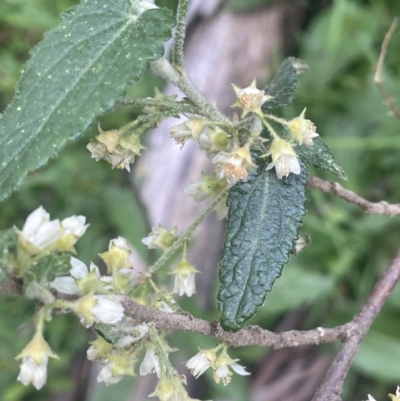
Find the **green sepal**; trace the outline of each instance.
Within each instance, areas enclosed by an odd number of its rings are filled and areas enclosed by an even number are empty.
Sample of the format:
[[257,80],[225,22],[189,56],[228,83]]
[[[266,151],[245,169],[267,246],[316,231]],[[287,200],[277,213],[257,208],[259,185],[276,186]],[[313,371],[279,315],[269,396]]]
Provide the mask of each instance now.
[[221,324],[224,329],[232,331],[238,331],[265,300],[266,292],[271,290],[274,282],[280,275],[284,264],[288,262],[289,257],[293,250],[303,218],[306,212],[305,205],[306,200],[305,187],[308,181],[306,165],[301,162],[301,172],[298,176],[292,173],[286,178],[279,180],[274,169],[266,171],[264,162],[256,159],[257,168],[250,173],[246,182],[239,182],[231,189],[227,202],[229,208],[226,233],[223,253],[221,257],[219,274],[220,286],[218,297],[218,308],[221,313]]
[[338,176],[343,180],[347,180],[347,176],[341,166],[338,164],[333,155],[320,137],[315,137],[317,138],[313,138],[313,145],[311,146],[303,145],[295,147],[295,151],[302,160],[308,164],[318,168],[326,170]]
[[117,101],[123,98],[126,85],[138,80],[146,67],[148,61],[160,58],[164,52],[163,43],[171,37],[171,27],[176,23],[169,10],[159,9],[151,9],[143,12],[143,2],[124,0],[84,0],[78,5],[63,14],[61,24],[47,33],[42,41],[32,52],[31,58],[25,65],[22,77],[17,87],[15,98],[0,119],[0,200],[8,196],[20,183],[27,173],[40,167],[57,154],[67,141],[78,138],[89,126],[98,115],[110,110]]
[[297,93],[297,89],[298,75],[303,72],[309,67],[301,60],[293,57],[289,57],[283,61],[271,83],[264,88],[265,94],[273,97],[262,104],[262,108],[264,111],[288,106],[292,103]]

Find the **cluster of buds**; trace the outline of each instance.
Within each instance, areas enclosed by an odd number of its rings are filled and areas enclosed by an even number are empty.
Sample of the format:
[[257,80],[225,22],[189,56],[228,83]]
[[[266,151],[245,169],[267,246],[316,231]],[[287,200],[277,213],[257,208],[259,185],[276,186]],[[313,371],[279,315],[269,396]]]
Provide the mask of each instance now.
[[102,131],[99,125],[100,134],[90,141],[86,148],[91,152],[92,157],[97,161],[101,159],[104,159],[110,163],[112,168],[125,169],[130,170],[130,164],[134,162],[135,156],[140,156],[140,152],[143,148],[140,143],[140,139],[138,133],[131,133],[125,134],[118,130]]
[[214,379],[218,384],[221,380],[225,386],[229,383],[233,374],[230,368],[236,373],[243,376],[250,374],[243,366],[237,363],[238,359],[234,359],[230,358],[227,352],[227,346],[223,345],[221,350],[221,346],[217,346],[215,349],[202,350],[189,360],[185,365],[196,379],[205,372],[208,368],[212,367],[214,371]]
[[89,225],[85,225],[86,220],[84,216],[71,216],[61,221],[57,219],[55,220],[50,220],[50,216],[41,205],[28,216],[21,231],[18,231],[19,237],[19,245],[21,250],[26,253],[32,255],[40,253],[44,250],[53,251],[69,251],[75,253],[74,245],[77,241],[86,231]]
[[207,122],[204,118],[195,116],[190,118],[186,121],[170,129],[170,134],[177,144],[184,145],[189,140],[196,140],[198,143],[200,148],[210,153],[214,153],[219,151],[228,150],[231,146],[230,136],[217,125],[211,122]]
[[91,345],[87,351],[87,356],[88,360],[93,362],[96,361],[100,363],[102,367],[98,375],[97,380],[99,382],[104,382],[107,386],[115,384],[122,380],[125,375],[134,376],[134,368],[136,363],[137,355],[136,350],[119,347],[114,348],[112,344],[108,343],[103,337],[99,336],[95,340],[90,343]]

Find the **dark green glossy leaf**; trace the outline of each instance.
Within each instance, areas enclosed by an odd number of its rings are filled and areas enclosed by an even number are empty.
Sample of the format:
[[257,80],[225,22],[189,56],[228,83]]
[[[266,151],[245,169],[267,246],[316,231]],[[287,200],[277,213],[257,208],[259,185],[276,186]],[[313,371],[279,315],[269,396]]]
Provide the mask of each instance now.
[[262,106],[263,111],[289,106],[293,101],[296,96],[297,90],[298,75],[303,72],[309,67],[301,60],[293,57],[290,57],[284,60],[275,76],[269,85],[264,88],[266,94],[272,96],[272,99],[266,101]]
[[220,263],[220,288],[218,296],[218,306],[221,313],[221,324],[225,330],[238,331],[250,317],[255,314],[256,310],[264,301],[267,291],[270,291],[274,282],[280,275],[284,264],[288,262],[289,256],[293,250],[303,216],[306,212],[305,205],[306,200],[305,189],[307,182],[307,172],[305,164],[301,163],[301,175],[290,174],[286,179],[278,180],[274,169],[265,172],[265,165],[261,164],[257,169],[250,173],[247,182],[240,182],[231,189],[227,203],[229,207],[227,228],[223,252]]
[[295,147],[295,150],[299,157],[304,160],[307,164],[326,170],[336,175],[345,180],[347,180],[347,176],[342,168],[336,161],[333,155],[320,137],[313,138],[313,146],[308,146],[304,145]]
[[171,37],[171,28],[175,22],[171,13],[163,9],[151,9],[140,13],[143,8],[142,2],[123,0],[85,0],[79,5],[72,8],[64,14],[60,25],[48,33],[34,51],[24,70],[13,101],[0,120],[0,199],[4,199],[21,181],[28,172],[36,169],[46,163],[49,158],[55,156],[68,140],[75,139],[82,134],[98,115],[112,108],[115,102],[123,97],[126,84],[138,80],[148,61],[160,58],[164,53],[163,43]]

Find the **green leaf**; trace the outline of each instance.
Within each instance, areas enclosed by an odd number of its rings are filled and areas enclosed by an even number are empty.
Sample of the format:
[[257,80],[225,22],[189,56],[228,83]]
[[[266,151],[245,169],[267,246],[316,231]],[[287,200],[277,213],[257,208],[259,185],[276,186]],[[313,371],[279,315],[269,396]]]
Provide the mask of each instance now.
[[48,33],[34,51],[24,70],[13,101],[0,120],[0,200],[5,198],[21,181],[28,172],[36,169],[46,163],[49,158],[55,156],[68,140],[75,139],[82,134],[98,115],[112,108],[115,102],[123,97],[126,84],[138,80],[146,66],[148,60],[159,59],[164,53],[163,43],[171,37],[170,31],[175,22],[171,12],[161,9],[151,9],[139,14],[143,7],[142,2],[134,2],[132,7],[130,0],[84,0],[81,4],[64,13],[60,25]]
[[6,276],[6,272],[12,272],[16,259],[17,252],[18,236],[16,232],[13,228],[8,229],[0,231],[0,282],[4,280]]
[[292,103],[297,93],[297,87],[298,75],[306,70],[308,67],[302,60],[290,57],[283,61],[277,73],[271,83],[265,87],[265,93],[273,98],[267,101],[261,106],[264,111],[288,106]]
[[52,253],[41,258],[33,267],[28,270],[24,272],[23,276],[24,280],[24,286],[29,283],[34,281],[42,284],[46,284],[52,281],[57,277],[68,274],[68,273],[71,268],[70,262],[71,256],[66,253]]
[[313,145],[311,146],[304,145],[295,147],[295,150],[299,157],[304,160],[307,164],[326,170],[336,175],[345,180],[347,180],[347,176],[342,168],[336,161],[333,155],[320,137],[315,137],[317,138],[313,138]]
[[301,163],[301,175],[290,174],[286,179],[278,180],[274,169],[265,172],[265,164],[260,164],[258,168],[249,174],[247,182],[240,182],[231,189],[227,202],[229,208],[227,228],[223,252],[220,263],[220,288],[218,296],[218,307],[221,313],[221,324],[224,329],[235,331],[241,328],[250,317],[255,314],[257,307],[263,303],[267,292],[271,290],[273,283],[280,275],[284,264],[288,262],[289,256],[293,249],[303,217],[306,211],[305,207],[306,197],[304,188],[307,183],[307,172],[305,164]]

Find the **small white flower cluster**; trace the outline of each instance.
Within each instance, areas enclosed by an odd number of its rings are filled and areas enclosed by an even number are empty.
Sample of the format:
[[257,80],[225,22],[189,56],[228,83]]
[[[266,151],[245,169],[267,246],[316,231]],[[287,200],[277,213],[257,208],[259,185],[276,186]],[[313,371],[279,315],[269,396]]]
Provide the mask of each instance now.
[[45,249],[53,248],[56,250],[71,250],[76,241],[85,233],[87,228],[90,225],[85,225],[86,218],[83,216],[72,216],[65,219],[60,222],[58,219],[50,221],[50,216],[42,206],[40,206],[28,216],[22,229],[20,232],[20,242],[33,246],[38,251]]
[[136,156],[140,156],[140,152],[142,148],[139,135],[137,133],[133,133],[124,135],[121,131],[116,130],[102,131],[99,125],[100,134],[91,140],[87,146],[87,148],[91,153],[91,157],[97,161],[104,159],[112,165],[112,168],[125,169],[130,172],[130,166],[134,161]]
[[148,326],[144,324],[140,324],[131,328],[132,334],[121,338],[113,345],[109,343],[100,336],[95,340],[90,343],[92,344],[87,351],[87,357],[89,361],[96,361],[100,363],[102,367],[98,375],[97,380],[99,382],[104,382],[107,386],[118,383],[126,375],[134,376],[134,367],[136,363],[136,359],[134,353],[129,348],[130,346],[143,338],[148,332]]
[[200,350],[200,352],[193,357],[186,363],[186,367],[190,370],[192,374],[196,379],[205,372],[208,368],[212,367],[214,370],[214,379],[218,384],[221,380],[225,386],[231,381],[232,374],[231,369],[236,373],[243,376],[250,375],[243,366],[237,363],[238,359],[232,360],[227,353],[226,346],[223,349],[217,357],[218,348],[206,350]]

